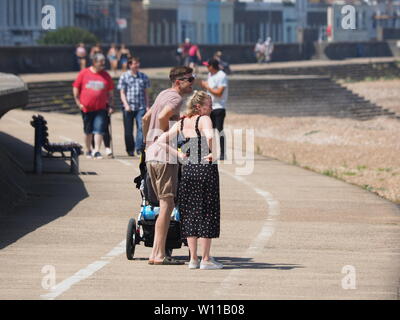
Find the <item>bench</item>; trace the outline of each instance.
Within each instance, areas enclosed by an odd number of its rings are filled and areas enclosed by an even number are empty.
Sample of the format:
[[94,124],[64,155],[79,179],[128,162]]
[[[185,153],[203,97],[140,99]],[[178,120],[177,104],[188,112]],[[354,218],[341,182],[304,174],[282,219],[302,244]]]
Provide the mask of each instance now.
[[[34,115],[32,118],[31,124],[35,129],[34,154],[34,172],[37,174],[42,174],[43,170],[43,158],[54,159],[71,160],[70,168],[70,172],[74,174],[79,174],[79,157],[82,153],[82,146],[76,142],[56,143],[50,143],[48,137],[49,136],[48,131],[47,122],[42,115]],[[60,153],[62,156],[55,156],[54,153]],[[42,152],[44,148],[47,153]],[[68,151],[69,156],[65,155]]]

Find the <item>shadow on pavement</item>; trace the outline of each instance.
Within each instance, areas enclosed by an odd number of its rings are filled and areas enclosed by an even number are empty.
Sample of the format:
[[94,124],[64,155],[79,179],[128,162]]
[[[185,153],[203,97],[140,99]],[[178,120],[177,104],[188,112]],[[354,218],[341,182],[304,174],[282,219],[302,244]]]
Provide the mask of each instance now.
[[[41,227],[69,213],[79,202],[88,197],[88,194],[83,182],[78,175],[67,174],[69,169],[69,164],[63,161],[58,160],[48,161],[44,162],[45,173],[41,175],[32,174],[33,166],[33,146],[7,134],[0,132],[0,143],[7,151],[10,155],[26,173],[27,187],[26,185],[27,200],[20,204],[11,212],[5,215],[0,215],[0,250],[15,242],[19,239]],[[51,171],[50,175],[47,171]]]
[[252,262],[253,258],[248,258],[226,257],[216,257],[217,261],[224,264],[224,269],[271,269],[286,270],[290,270],[300,268],[304,268],[303,266],[295,264],[288,264],[282,263],[276,264],[272,264],[260,262]]
[[[252,262],[253,258],[224,257],[223,257],[215,257],[216,260],[224,265],[224,270],[237,269],[269,269],[286,270],[290,270],[300,268],[304,268],[304,266],[296,264],[288,264],[282,263],[276,264],[272,264],[260,262]],[[188,256],[172,256],[177,259],[188,262],[189,261]],[[149,260],[146,258],[138,258],[134,260]]]

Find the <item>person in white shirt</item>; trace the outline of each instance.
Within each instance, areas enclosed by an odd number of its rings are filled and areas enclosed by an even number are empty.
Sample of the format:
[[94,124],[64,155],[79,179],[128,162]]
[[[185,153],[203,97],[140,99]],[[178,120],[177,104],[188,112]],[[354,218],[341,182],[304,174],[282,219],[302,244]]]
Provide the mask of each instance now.
[[215,128],[219,131],[220,135],[220,146],[221,150],[220,159],[223,160],[225,159],[225,141],[223,131],[224,120],[226,115],[226,105],[228,97],[228,81],[227,76],[224,71],[220,70],[219,62],[215,59],[211,59],[203,64],[207,66],[209,72],[207,81],[202,81],[201,84],[202,88],[208,91],[212,98],[212,104],[213,110],[210,116],[213,124],[213,128]]

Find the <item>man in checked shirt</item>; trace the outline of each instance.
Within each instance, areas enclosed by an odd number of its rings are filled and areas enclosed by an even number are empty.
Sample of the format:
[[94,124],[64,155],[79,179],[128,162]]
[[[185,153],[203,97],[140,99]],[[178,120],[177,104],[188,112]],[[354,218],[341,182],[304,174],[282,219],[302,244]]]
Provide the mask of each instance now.
[[[128,66],[129,70],[121,75],[118,86],[118,90],[120,90],[121,99],[123,106],[123,117],[126,151],[129,156],[134,156],[135,149],[138,156],[141,152],[143,147],[142,117],[150,107],[149,102],[148,88],[150,87],[150,82],[148,76],[139,71],[140,63],[140,59],[136,57],[133,57],[128,60]],[[136,145],[133,134],[134,122],[136,122]]]

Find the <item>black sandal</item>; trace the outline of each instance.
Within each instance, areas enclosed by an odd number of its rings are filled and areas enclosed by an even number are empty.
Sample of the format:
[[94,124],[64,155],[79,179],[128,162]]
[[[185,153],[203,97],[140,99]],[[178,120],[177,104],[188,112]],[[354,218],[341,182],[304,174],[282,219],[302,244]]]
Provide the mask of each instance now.
[[179,260],[174,259],[170,257],[166,257],[162,260],[164,261],[154,261],[154,265],[184,265],[184,262]]

